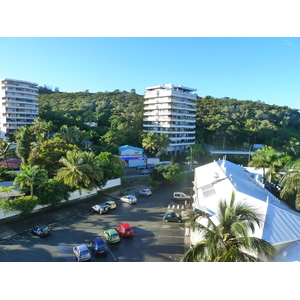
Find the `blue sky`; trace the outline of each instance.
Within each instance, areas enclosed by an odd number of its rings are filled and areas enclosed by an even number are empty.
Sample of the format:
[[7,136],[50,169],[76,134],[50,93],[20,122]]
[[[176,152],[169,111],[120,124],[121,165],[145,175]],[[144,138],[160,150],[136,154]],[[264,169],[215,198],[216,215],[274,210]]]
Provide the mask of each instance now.
[[282,37],[81,37],[0,37],[0,78],[8,78],[21,79],[35,82],[42,86],[45,84],[53,88],[58,87],[60,91],[71,92],[86,90],[93,92],[112,91],[116,89],[129,91],[134,88],[138,94],[144,94],[144,88],[162,83],[180,84],[197,89],[197,94],[202,97],[209,95],[216,97],[228,97],[244,100],[262,101],[266,103],[300,109],[300,38]]

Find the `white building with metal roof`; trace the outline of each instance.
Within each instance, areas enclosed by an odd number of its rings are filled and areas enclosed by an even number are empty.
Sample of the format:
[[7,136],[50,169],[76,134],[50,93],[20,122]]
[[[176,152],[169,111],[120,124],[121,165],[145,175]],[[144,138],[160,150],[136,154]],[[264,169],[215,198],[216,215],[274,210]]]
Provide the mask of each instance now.
[[[234,192],[236,201],[243,201],[254,208],[260,216],[263,221],[261,227],[256,226],[254,236],[265,240],[273,245],[280,255],[280,261],[284,261],[284,257],[293,256],[294,262],[296,257],[300,261],[300,247],[291,247],[292,244],[300,241],[300,213],[292,209],[282,201],[278,199],[266,189],[260,180],[261,176],[257,173],[248,171],[247,168],[240,166],[226,160],[219,160],[196,168],[194,178],[194,208],[209,213],[213,221],[217,224],[218,221],[216,217],[220,200],[229,202],[231,198],[232,192]],[[201,238],[200,232],[194,232],[191,236],[191,243],[194,244]],[[297,248],[297,253],[287,253],[287,251],[296,251]],[[285,255],[282,255],[284,250]]]

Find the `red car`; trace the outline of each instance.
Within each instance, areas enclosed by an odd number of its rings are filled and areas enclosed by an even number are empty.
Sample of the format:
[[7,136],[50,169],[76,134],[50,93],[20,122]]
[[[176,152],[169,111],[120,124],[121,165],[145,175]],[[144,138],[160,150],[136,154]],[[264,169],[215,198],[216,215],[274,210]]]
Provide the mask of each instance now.
[[129,224],[127,223],[121,223],[117,225],[117,230],[119,234],[123,237],[128,237],[133,235],[133,231]]

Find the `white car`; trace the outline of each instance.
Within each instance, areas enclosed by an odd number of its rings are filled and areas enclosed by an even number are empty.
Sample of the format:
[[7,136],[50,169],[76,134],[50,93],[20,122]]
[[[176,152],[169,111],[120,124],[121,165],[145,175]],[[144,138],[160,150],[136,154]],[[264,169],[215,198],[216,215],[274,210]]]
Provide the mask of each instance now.
[[121,203],[122,202],[125,202],[131,204],[135,203],[137,202],[137,198],[133,195],[127,195],[120,198]]
[[139,191],[139,194],[146,196],[148,196],[152,195],[152,193],[150,189],[143,189]]

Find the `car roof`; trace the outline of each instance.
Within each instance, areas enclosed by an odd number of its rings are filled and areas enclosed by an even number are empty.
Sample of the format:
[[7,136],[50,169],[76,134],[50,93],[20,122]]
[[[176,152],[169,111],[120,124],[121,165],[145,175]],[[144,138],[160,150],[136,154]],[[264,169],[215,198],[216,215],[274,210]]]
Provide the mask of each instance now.
[[109,229],[105,231],[111,233],[109,234],[114,234],[118,232],[114,229]]
[[135,197],[134,195],[125,195],[130,198]]
[[79,250],[80,248],[80,251],[88,250],[88,249],[87,245],[83,244],[76,245],[76,246]]
[[121,226],[125,229],[131,228],[129,224],[127,223],[119,223],[118,226]]
[[104,203],[115,203],[115,201],[111,200],[109,200]]
[[101,244],[105,243],[103,239],[104,238],[99,237],[98,238],[91,240],[93,241],[97,244]]

